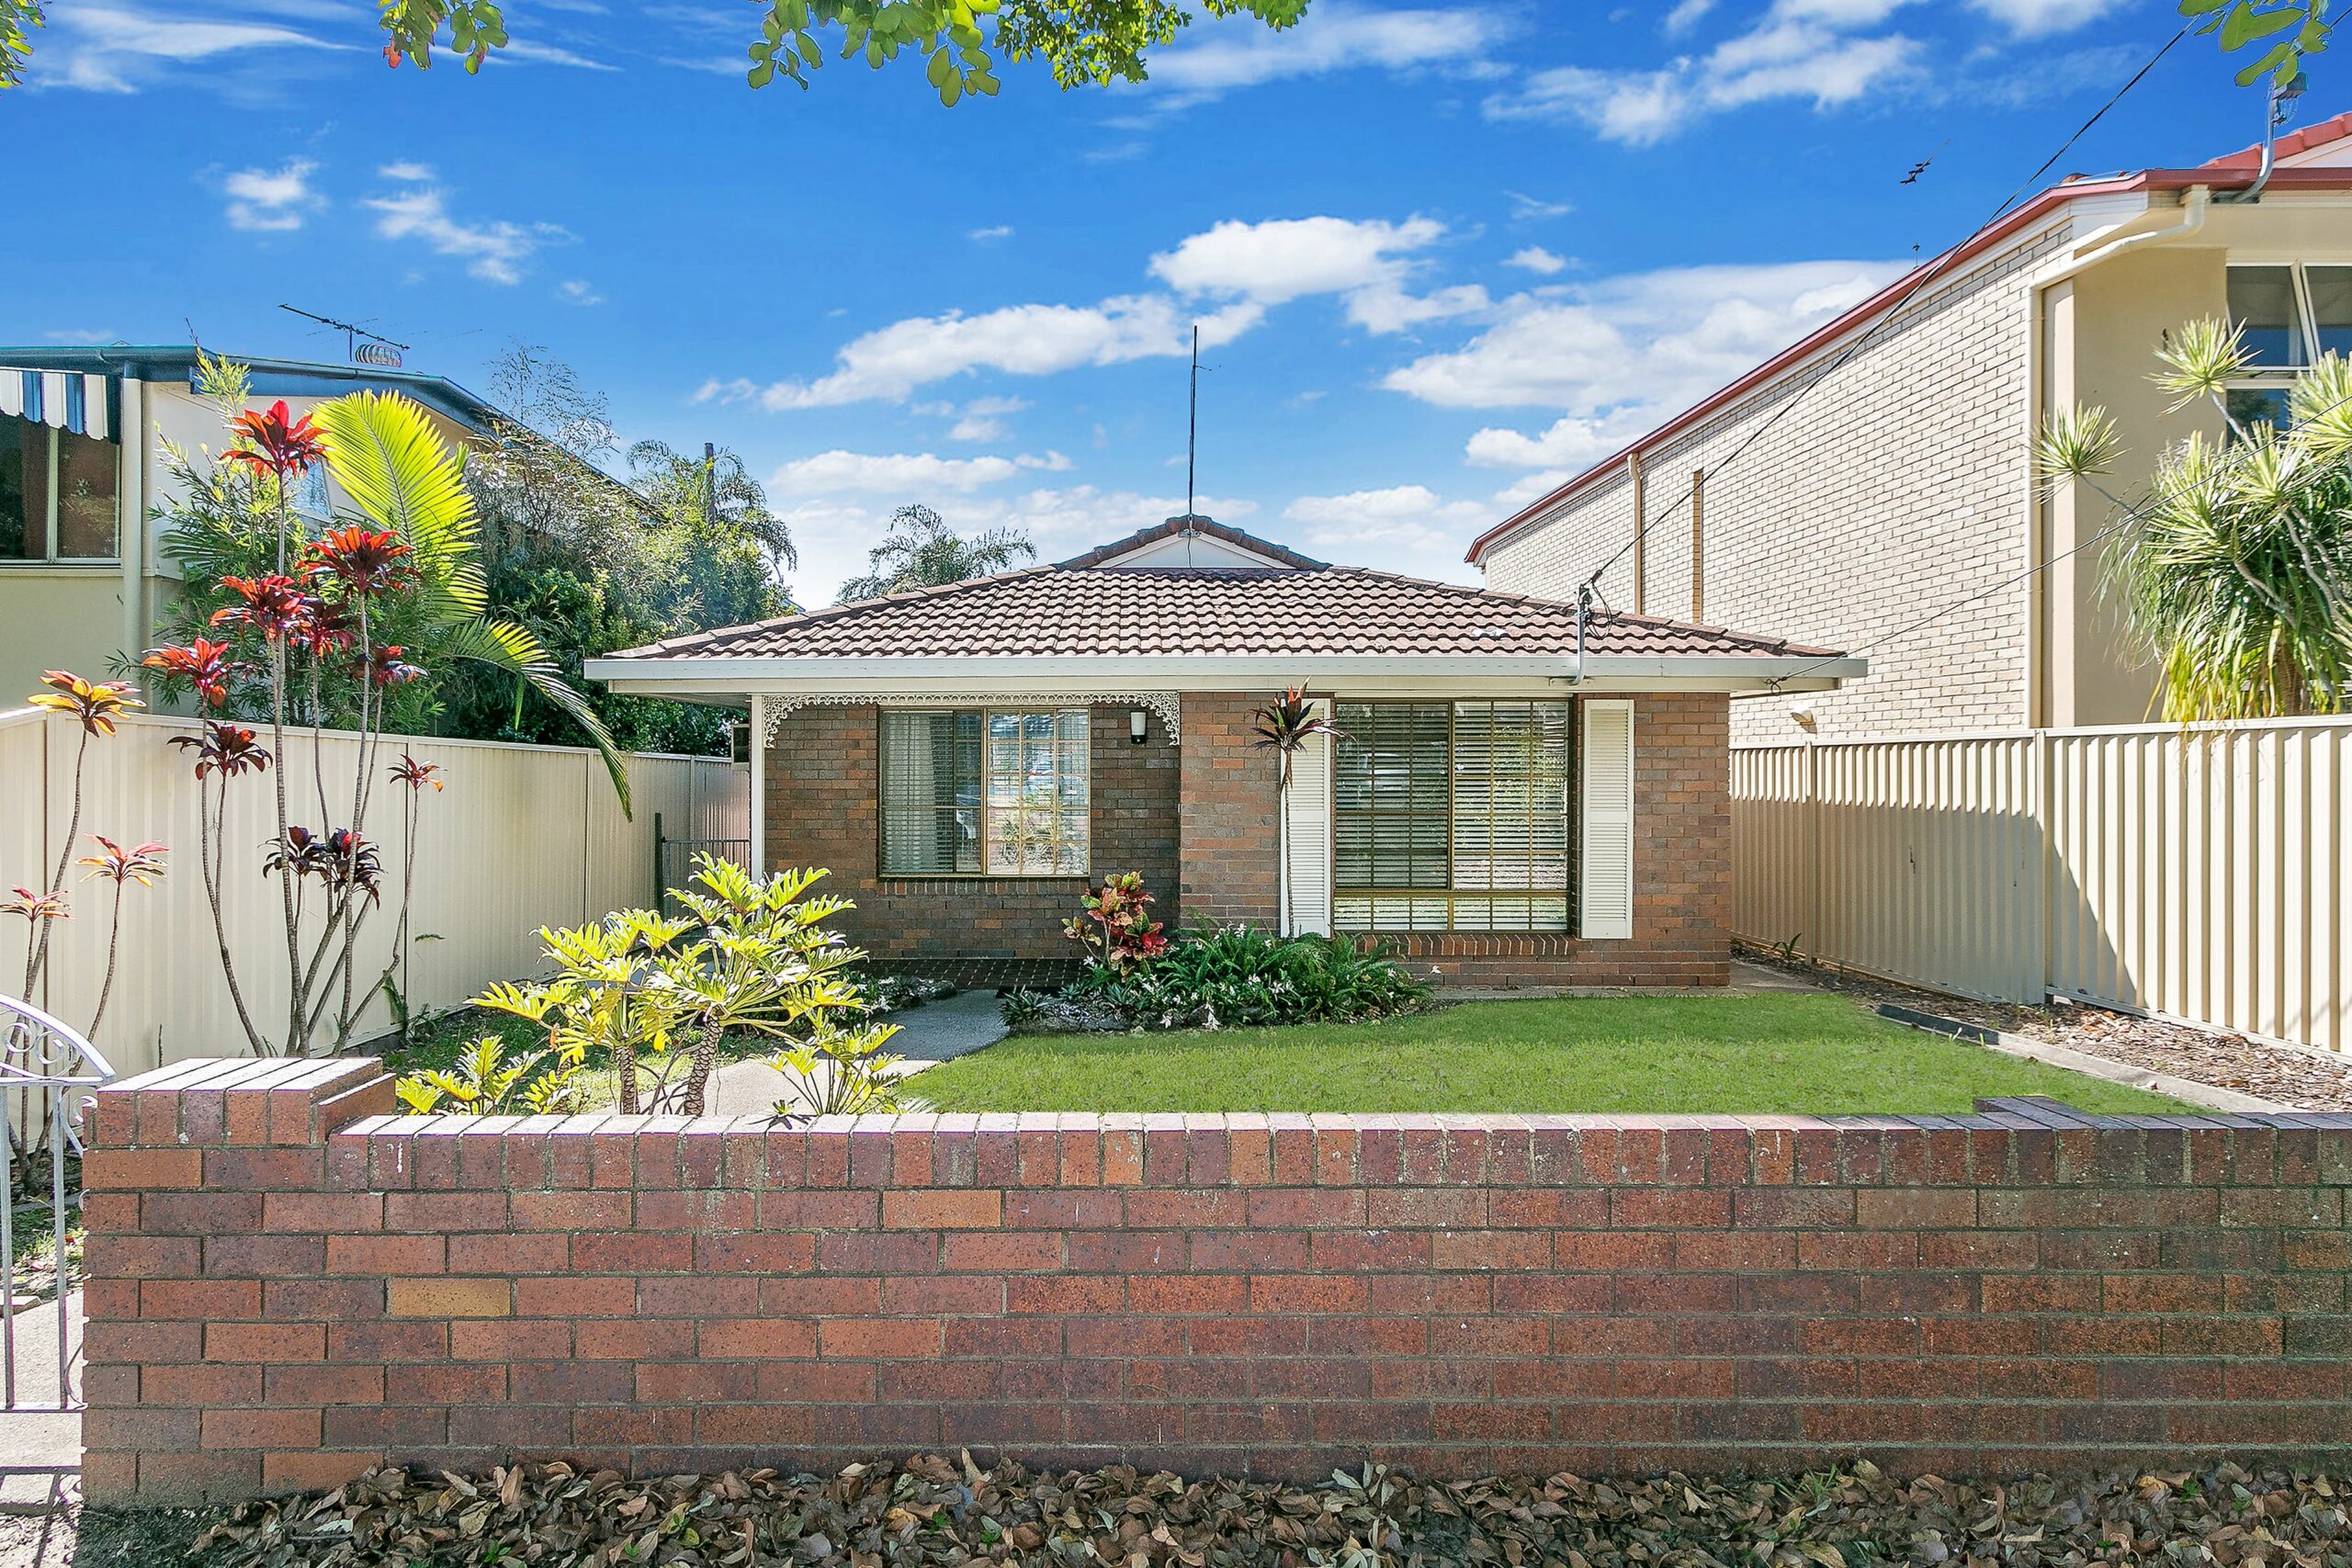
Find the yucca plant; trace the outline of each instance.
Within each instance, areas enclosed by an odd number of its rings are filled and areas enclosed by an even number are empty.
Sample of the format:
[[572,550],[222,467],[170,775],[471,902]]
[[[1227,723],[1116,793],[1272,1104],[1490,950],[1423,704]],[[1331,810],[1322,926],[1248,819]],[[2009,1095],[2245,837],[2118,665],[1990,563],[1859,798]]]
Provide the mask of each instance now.
[[[2207,320],[2179,329],[2161,354],[2157,383],[2173,395],[2173,410],[2209,402],[2226,423],[2226,440],[2193,434],[2164,454],[2145,500],[2118,519],[2102,585],[2123,604],[2131,634],[2160,667],[2157,705],[2166,719],[2188,722],[2352,712],[2352,364],[2331,353],[2295,379],[2289,395],[2287,428],[2241,421],[2231,410],[2227,390],[2251,366],[2240,332],[2226,322]],[[2101,409],[2078,409],[2052,422],[2037,443],[2037,462],[2046,479],[2094,484],[2113,468],[2120,450],[2112,422]]]

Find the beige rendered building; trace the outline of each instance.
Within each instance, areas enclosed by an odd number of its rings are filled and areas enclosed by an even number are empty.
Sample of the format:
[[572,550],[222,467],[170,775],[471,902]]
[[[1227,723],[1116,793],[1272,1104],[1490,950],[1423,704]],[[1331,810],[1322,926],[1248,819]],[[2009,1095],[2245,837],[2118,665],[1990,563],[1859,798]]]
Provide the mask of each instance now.
[[[196,389],[197,351],[190,346],[0,348],[0,710],[17,707],[49,669],[64,669],[94,680],[118,677],[150,648],[178,581],[177,569],[161,548],[164,525],[156,517],[175,500],[163,459],[164,443],[218,453],[228,443],[218,409]],[[444,378],[377,366],[243,359],[252,374],[248,408],[266,408],[281,397],[299,416],[330,398],[363,389],[401,391],[425,406],[445,438],[456,444],[488,427],[495,410]],[[336,502],[322,468],[297,504],[325,513]]]
[[2146,170],[2060,183],[1482,536],[1468,555],[1493,588],[1568,599],[1606,561],[1597,587],[1611,606],[1706,625],[1767,626],[1803,642],[1868,652],[1871,675],[1838,691],[1735,703],[1734,738],[1747,741],[2135,723],[2148,717],[2154,680],[2099,592],[2105,545],[2092,542],[2120,509],[2086,486],[2045,495],[2031,473],[2032,435],[2051,411],[2097,403],[2115,415],[2128,455],[2108,488],[2132,504],[2165,446],[2223,423],[2206,408],[2174,413],[2149,378],[2166,332],[2192,319],[2227,314],[2244,324],[2260,367],[2232,398],[2245,416],[2283,417],[2284,388],[2320,354],[2352,352],[2352,114],[2278,139],[2268,171],[2257,148],[2186,170]]

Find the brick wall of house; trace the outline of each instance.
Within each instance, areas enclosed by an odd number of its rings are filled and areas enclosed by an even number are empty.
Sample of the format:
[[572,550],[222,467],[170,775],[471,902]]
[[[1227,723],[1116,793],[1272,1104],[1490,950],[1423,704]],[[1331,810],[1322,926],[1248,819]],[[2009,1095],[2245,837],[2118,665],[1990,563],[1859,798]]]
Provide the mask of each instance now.
[[[933,954],[1062,959],[1075,951],[1061,931],[1088,886],[1086,878],[884,877],[879,874],[879,714],[876,707],[820,705],[800,709],[783,720],[765,762],[769,865],[820,865],[832,872],[823,886],[857,902],[837,923],[855,943],[880,958],[917,958]],[[1171,922],[1178,918],[1177,839],[1178,756],[1158,717],[1149,718],[1145,745],[1131,744],[1127,707],[1096,705],[1091,710],[1091,831],[1096,873],[1141,871],[1159,901],[1154,912]]]
[[[1569,935],[1410,935],[1396,939],[1403,953],[1447,984],[1483,987],[1600,985],[1720,986],[1728,980],[1730,919],[1727,698],[1720,694],[1642,694],[1635,700],[1635,935],[1627,942],[1587,942]],[[1128,742],[1126,708],[1093,709],[1092,829],[1097,873],[1139,869],[1159,899],[1154,913],[1170,924],[1279,923],[1279,764],[1272,752],[1255,748],[1251,715],[1272,694],[1189,694],[1183,700],[1179,745],[1170,746],[1156,717],[1142,748]],[[1082,878],[883,878],[878,876],[878,720],[874,707],[815,706],[786,718],[766,763],[770,864],[823,864],[834,873],[828,885],[859,904],[839,922],[856,943],[882,958],[968,955],[1063,958],[1072,951],[1060,928],[1086,886]]]
[[[1834,371],[1844,344],[1668,441],[1645,449],[1645,607],[1649,614],[1690,619],[1691,521],[1687,499],[1693,469],[1715,468],[1752,436],[1756,441],[1704,485],[1703,620],[1841,649],[1871,649],[1871,675],[1842,692],[1735,705],[1736,741],[1801,739],[1788,710],[1796,702],[1814,707],[1823,734],[1900,734],[2017,726],[2029,721],[2028,628],[2033,592],[2026,582],[2001,588],[1921,633],[1878,646],[1897,628],[2018,576],[2028,550],[2028,273],[2063,243],[2063,228],[2024,238],[1950,286],[1930,290]],[[1634,535],[1633,485],[1620,472],[1490,548],[1485,565],[1490,587],[1563,598]],[[1601,579],[1609,603],[1634,606],[1630,553]]]
[[2187,1467],[2214,1454],[2339,1464],[2352,1455],[2351,1118],[2321,1114],[2091,1120],[2035,1101],[1947,1117],[935,1116],[831,1119],[792,1131],[745,1119],[396,1117],[374,1061],[187,1061],[98,1092],[88,1160],[85,1493],[94,1503],[172,1502],[332,1484],[385,1461],[471,1472],[526,1452],[652,1473],[834,1462],[914,1449],[1311,1477],[1374,1457],[1434,1474],[1797,1471],[1866,1454],[1894,1474]]
[[1272,750],[1256,748],[1252,713],[1280,694],[1189,694],[1182,699],[1181,840],[1185,914],[1190,923],[1217,926],[1238,923],[1272,928],[1280,923],[1279,758]]

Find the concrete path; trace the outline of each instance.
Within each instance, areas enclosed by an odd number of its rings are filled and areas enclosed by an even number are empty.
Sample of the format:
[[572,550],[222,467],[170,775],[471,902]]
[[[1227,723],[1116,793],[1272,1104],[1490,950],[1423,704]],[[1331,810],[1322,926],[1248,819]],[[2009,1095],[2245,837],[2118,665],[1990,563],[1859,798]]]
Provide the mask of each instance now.
[[[75,1413],[0,1411],[0,1513],[38,1513],[58,1506],[78,1495],[78,1470],[81,1452],[81,1417]],[[19,1314],[15,1320],[15,1372],[17,1399],[23,1404],[54,1405],[58,1400],[58,1339],[55,1303],[44,1302]],[[67,1296],[67,1356],[78,1383],[82,1325],[81,1294],[75,1290]]]
[[[901,1028],[885,1049],[904,1058],[895,1075],[901,1077],[996,1043],[1006,1034],[996,993],[986,990],[967,990],[944,999],[891,1016]],[[723,1066],[714,1077],[710,1109],[712,1114],[731,1116],[767,1114],[786,1093],[786,1075],[761,1060]]]

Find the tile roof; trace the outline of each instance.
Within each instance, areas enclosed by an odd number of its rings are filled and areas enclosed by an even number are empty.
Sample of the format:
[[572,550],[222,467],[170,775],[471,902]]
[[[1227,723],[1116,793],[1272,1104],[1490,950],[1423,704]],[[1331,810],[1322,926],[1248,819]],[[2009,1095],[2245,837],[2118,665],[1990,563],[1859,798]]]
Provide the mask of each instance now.
[[[842,657],[899,658],[1366,655],[1570,656],[1577,647],[1575,604],[1351,568],[1237,569],[1086,568],[1047,565],[673,639],[611,656],[617,660]],[[1586,650],[1594,657],[1839,657],[1832,651],[1715,628],[1596,609],[1586,629]]]
[[[2352,136],[2352,111],[2335,116],[2301,129],[2278,136],[2274,143],[2274,159],[2284,160],[2310,150]],[[2248,171],[2258,169],[2261,160],[2261,144],[2257,142],[2248,147],[2208,161],[2202,167],[2214,170]]]
[[1194,535],[1217,539],[1294,568],[1311,569],[1326,567],[1327,563],[1201,514],[1178,514],[1120,539],[1092,548],[1055,564],[1065,569],[1087,568],[1100,565],[1183,532],[1188,525]]

